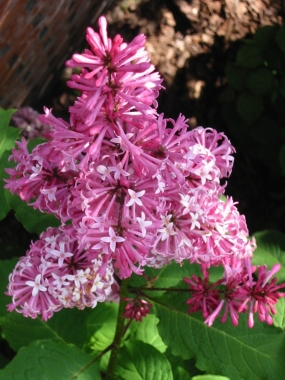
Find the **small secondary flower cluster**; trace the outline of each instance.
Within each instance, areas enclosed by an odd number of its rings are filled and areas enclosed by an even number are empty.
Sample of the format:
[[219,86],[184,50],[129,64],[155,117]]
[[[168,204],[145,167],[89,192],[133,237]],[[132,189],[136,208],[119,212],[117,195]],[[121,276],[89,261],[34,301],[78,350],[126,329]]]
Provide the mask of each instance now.
[[189,289],[191,293],[191,298],[186,302],[190,306],[188,312],[191,313],[201,310],[206,324],[210,327],[219,314],[224,310],[221,319],[222,323],[226,322],[229,313],[233,326],[238,326],[239,313],[248,312],[248,325],[251,329],[254,325],[254,313],[257,313],[260,321],[273,324],[272,315],[276,314],[276,310],[274,307],[280,297],[284,297],[285,294],[280,292],[280,289],[285,288],[285,284],[277,285],[277,278],[272,276],[280,270],[280,264],[275,264],[271,270],[267,271],[266,264],[257,268],[251,265],[249,257],[242,260],[231,259],[228,263],[224,265],[224,274],[222,279],[216,282],[211,284],[209,280],[209,273],[202,264],[203,278],[192,275],[191,278],[184,278],[184,281],[190,285]]
[[39,117],[40,122],[51,125],[47,143],[40,144],[29,154],[24,137],[10,157],[18,164],[12,169],[6,169],[10,176],[6,187],[37,209],[57,216],[63,225],[58,230],[48,229],[32,247],[25,258],[21,258],[11,276],[8,294],[14,298],[9,307],[34,318],[39,313],[45,320],[62,307],[75,307],[95,306],[97,301],[104,301],[110,292],[114,273],[121,278],[143,273],[143,266],[161,267],[173,260],[178,263],[188,260],[207,266],[224,264],[232,260],[241,260],[252,256],[254,243],[250,241],[244,216],[240,215],[232,199],[220,200],[226,186],[221,184],[221,179],[229,176],[232,170],[234,149],[225,135],[209,128],[205,129],[201,127],[189,131],[184,117],[180,115],[176,121],[157,114],[157,97],[163,81],[150,62],[145,47],[145,35],[139,35],[127,45],[118,34],[113,39],[107,38],[107,23],[105,17],[99,17],[99,33],[87,28],[87,40],[90,46],[83,54],[75,54],[67,64],[71,68],[81,67],[81,74],[73,74],[68,85],[82,93],[70,108],[70,122],[53,117],[51,110],[45,109],[45,114]]

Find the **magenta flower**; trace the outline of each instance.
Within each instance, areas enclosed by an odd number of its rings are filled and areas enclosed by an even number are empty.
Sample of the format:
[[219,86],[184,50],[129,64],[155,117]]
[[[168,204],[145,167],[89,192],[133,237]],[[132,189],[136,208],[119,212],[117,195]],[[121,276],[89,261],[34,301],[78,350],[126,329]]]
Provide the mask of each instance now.
[[125,309],[124,316],[129,319],[134,319],[139,322],[142,322],[142,319],[150,313],[150,307],[152,307],[152,304],[151,304],[145,300],[141,299],[138,297],[134,298],[128,298],[124,299],[129,302],[127,304]]
[[272,315],[276,314],[276,310],[274,306],[280,297],[285,297],[285,293],[281,293],[279,289],[285,289],[285,284],[277,285],[277,278],[275,277],[271,279],[274,274],[279,271],[281,267],[280,264],[276,264],[268,271],[265,265],[258,267],[257,280],[255,281],[252,276],[253,270],[247,270],[251,267],[246,264],[247,273],[247,277],[244,277],[243,281],[243,285],[239,291],[239,295],[242,302],[239,308],[239,312],[245,311],[249,305],[248,324],[249,328],[254,326],[253,314],[257,313],[260,321],[265,322],[269,324],[273,323]]
[[[62,308],[76,308],[93,307],[106,299],[114,287],[113,271],[121,279],[129,277],[134,273],[141,275],[145,266],[159,268],[173,261],[182,264],[185,259],[200,264],[204,278],[195,276],[185,280],[189,285],[190,298],[187,302],[190,312],[202,310],[206,324],[211,325],[221,312],[223,323],[229,314],[233,323],[237,325],[239,313],[249,311],[250,325],[254,324],[252,314],[257,311],[260,319],[270,323],[276,300],[282,295],[274,279],[270,280],[277,267],[267,273],[265,268],[258,270],[258,281],[253,280],[250,259],[255,248],[255,241],[249,239],[245,217],[239,214],[235,203],[230,196],[221,201],[226,185],[220,181],[231,174],[234,149],[225,135],[210,128],[189,130],[187,120],[180,114],[176,121],[157,114],[157,99],[162,80],[149,60],[145,47],[145,36],[139,35],[128,44],[118,35],[112,39],[107,36],[107,20],[100,16],[98,33],[88,27],[86,37],[89,47],[83,54],[76,54],[66,63],[69,67],[81,69],[80,73],[72,75],[68,85],[81,93],[69,110],[69,122],[53,117],[52,110],[45,108],[38,120],[51,126],[46,143],[38,145],[30,154],[24,137],[10,157],[15,163],[15,167],[6,171],[10,175],[5,187],[40,211],[54,214],[62,223],[59,229],[47,229],[31,247],[26,256],[20,259],[10,277],[8,291],[13,300],[8,307],[33,318],[40,314],[45,321]],[[139,320],[149,312],[150,303],[136,298],[127,305],[126,316]],[[223,265],[225,272],[223,279],[210,285],[207,269],[212,265]]]
[[184,279],[190,286],[191,297],[186,303],[191,306],[188,313],[202,309],[206,325],[211,326],[222,311],[221,321],[225,323],[229,314],[233,325],[238,326],[239,313],[245,313],[248,309],[248,325],[250,328],[254,326],[254,313],[257,313],[261,322],[273,323],[272,315],[276,313],[274,306],[280,297],[284,297],[285,293],[281,293],[280,290],[285,288],[285,284],[276,285],[277,279],[276,277],[270,281],[271,277],[281,268],[279,264],[274,265],[271,270],[267,272],[265,265],[258,267],[258,278],[256,282],[251,275],[256,271],[256,267],[252,267],[249,258],[241,261],[235,259],[229,260],[225,267],[224,278],[213,284],[209,284],[209,277],[207,272],[203,271],[204,279],[192,275],[191,279]]
[[209,283],[209,273],[204,269],[204,280],[200,277],[193,275],[189,278],[184,278],[184,281],[190,285],[189,290],[191,293],[191,298],[186,301],[187,305],[191,305],[189,306],[188,313],[196,312],[201,310],[204,318],[206,318],[219,306],[220,302],[220,296],[218,290],[214,288],[221,283],[221,280],[216,283],[212,284]]

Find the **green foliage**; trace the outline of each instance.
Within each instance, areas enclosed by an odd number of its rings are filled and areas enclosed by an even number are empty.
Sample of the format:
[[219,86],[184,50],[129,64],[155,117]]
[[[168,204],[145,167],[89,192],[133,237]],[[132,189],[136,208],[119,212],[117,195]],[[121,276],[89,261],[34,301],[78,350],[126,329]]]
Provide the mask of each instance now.
[[254,256],[252,261],[253,265],[261,265],[266,264],[268,268],[271,268],[273,265],[278,263],[281,264],[281,269],[276,275],[276,276],[280,282],[285,282],[285,235],[279,231],[271,230],[266,230],[254,234],[255,240],[256,238],[257,247],[254,253]]
[[251,41],[247,41],[248,43],[242,46],[237,55],[237,64],[245,68],[255,68],[260,66],[263,62],[262,53],[261,49],[258,45]]
[[115,333],[116,327],[116,321],[118,310],[118,304],[110,303],[99,303],[94,310],[90,313],[87,320],[87,330],[89,345],[92,350],[97,351],[102,351],[108,347],[113,341]]
[[285,332],[285,298],[283,297],[284,298],[280,298],[276,306],[276,311],[278,312],[274,315],[273,320],[274,318],[274,326],[279,327]]
[[34,341],[30,346],[22,348],[14,359],[4,369],[0,370],[0,380],[61,380],[65,379],[88,380],[101,380],[99,369],[98,362],[93,362],[92,358],[73,345],[69,345],[61,342],[49,340],[44,340],[40,341]]
[[228,377],[232,380],[249,379],[253,380],[268,379],[284,379],[284,368],[283,364],[285,344],[285,337],[283,332],[277,328],[256,322],[253,329],[248,328],[245,314],[241,319],[238,327],[234,327],[230,322],[222,324],[218,321],[210,328],[204,324],[202,316],[198,313],[189,315],[184,305],[188,295],[166,295],[162,296],[154,302],[157,313],[160,320],[158,327],[160,334],[166,345],[168,345],[174,355],[179,355],[185,360],[195,355],[197,368],[211,374],[221,374]]
[[131,342],[127,342],[120,351],[116,372],[116,376],[121,380],[172,380],[173,378],[171,366],[167,358],[151,345],[140,341],[135,341]]
[[235,62],[228,62],[226,69],[226,77],[229,86],[220,97],[224,116],[234,136],[243,148],[250,154],[259,157],[276,174],[284,174],[285,170],[284,152],[282,148],[285,144],[285,115],[284,111],[285,103],[285,26],[267,26],[258,29],[252,39],[246,39],[238,51]]
[[150,314],[141,321],[143,322],[138,322],[134,321],[131,326],[130,331],[131,329],[130,340],[138,340],[151,345],[156,348],[159,352],[163,353],[166,351],[167,347],[163,342],[158,332],[157,325],[159,323],[159,319],[154,315]]
[[192,379],[190,380],[231,380],[228,377],[212,375],[200,375],[198,376],[192,377]]
[[[28,232],[40,234],[43,231],[50,226],[55,227],[60,225],[60,222],[52,215],[42,213],[38,210],[35,210],[24,202],[16,195],[12,195],[9,190],[4,190],[5,181],[3,180],[9,177],[4,169],[14,167],[16,163],[8,160],[11,154],[11,150],[15,145],[15,141],[19,135],[19,129],[8,126],[12,113],[16,110],[10,110],[6,111],[0,108],[0,205],[1,203],[0,212],[0,220],[4,219],[10,210],[14,210],[17,220],[25,227]],[[38,144],[44,141],[40,139],[34,139],[28,144],[28,148],[31,150]]]
[[0,205],[1,203],[0,212],[0,221],[6,216],[10,209],[10,208],[5,196],[4,184],[5,184],[3,179],[7,177],[6,176],[5,169],[14,165],[7,160],[10,155],[10,151],[14,146],[17,138],[19,134],[19,130],[15,128],[9,127],[9,124],[11,116],[15,111],[14,109],[6,110],[0,108]]
[[19,129],[13,128],[14,127],[9,127],[9,124],[11,116],[16,110],[13,109],[7,110],[0,108],[0,158],[1,158],[4,152],[8,150],[10,150],[14,147],[15,141],[18,137],[20,132]]
[[263,109],[263,103],[262,98],[259,97],[254,95],[247,92],[243,92],[238,96],[237,103],[237,110],[239,114],[244,120],[245,121],[249,122],[250,124],[257,120],[262,113]]
[[15,211],[15,216],[19,222],[23,225],[28,232],[33,233],[37,233],[38,235],[49,227],[57,227],[60,225],[60,221],[53,216],[55,215],[43,213],[38,210],[36,210],[29,206],[24,202],[16,195],[12,195],[10,192],[6,191],[5,195],[8,203],[11,209]]
[[[116,335],[118,303],[100,303],[92,310],[65,309],[58,312],[46,323],[39,318],[31,319],[15,312],[8,313],[6,307],[12,300],[3,293],[7,290],[8,278],[18,259],[9,260],[2,260],[0,264],[0,325],[3,339],[15,353],[13,360],[0,355],[0,380],[58,380],[65,379],[92,380],[101,379],[100,372],[107,372],[111,350],[118,350],[118,359],[115,371],[115,379],[122,380],[237,380],[244,379],[259,380],[284,379],[285,325],[285,299],[281,298],[276,306],[277,311],[272,327],[256,321],[253,329],[248,328],[246,314],[241,316],[239,326],[235,327],[229,322],[222,324],[217,320],[212,328],[206,326],[200,313],[188,315],[186,301],[189,296],[183,277],[189,277],[193,274],[200,275],[200,266],[186,262],[181,265],[173,263],[160,269],[145,268],[145,276],[132,275],[128,297],[138,294],[152,303],[151,313],[140,322],[133,321],[121,325],[125,329],[123,338],[118,347],[114,345]],[[280,126],[280,113],[276,113],[275,118],[267,114],[269,108],[272,112],[285,102],[285,60],[284,55],[285,27],[266,27],[259,29],[252,41],[246,41],[239,52],[235,63],[229,63],[227,70],[228,83],[232,87],[225,103],[225,115],[241,140],[254,147],[264,161],[273,166],[277,159],[285,174],[285,133]],[[53,216],[41,213],[28,206],[17,196],[4,189],[5,169],[15,164],[8,160],[19,131],[8,126],[12,111],[0,110],[0,220],[4,218],[10,210],[14,210],[16,218],[28,231],[39,234],[49,226],[58,226],[59,222]],[[256,233],[257,248],[253,261],[256,265],[266,264],[269,268],[278,262],[282,270],[277,274],[279,281],[285,282],[285,235],[277,231],[270,230]],[[18,256],[24,253],[12,241],[7,244],[0,241],[2,256]],[[210,279],[213,283],[221,277],[222,270],[218,267],[210,270]],[[43,141],[36,140],[29,143],[29,150]]]
[[166,352],[166,355],[172,367],[173,377],[176,380],[189,380],[189,378],[196,375],[204,373],[198,369],[195,365],[195,360],[196,359],[192,358],[188,360],[183,360],[180,356],[176,356],[172,354],[171,355],[171,350],[168,348]]
[[57,313],[47,322],[45,322],[38,318],[34,320],[30,318],[26,318],[15,312],[7,314],[4,318],[3,316],[0,321],[3,333],[11,348],[17,352],[20,348],[28,345],[36,340],[51,339],[66,343],[72,343],[82,348],[86,341],[87,337],[87,325],[86,327],[87,313],[84,311],[80,311],[76,309],[64,309]]

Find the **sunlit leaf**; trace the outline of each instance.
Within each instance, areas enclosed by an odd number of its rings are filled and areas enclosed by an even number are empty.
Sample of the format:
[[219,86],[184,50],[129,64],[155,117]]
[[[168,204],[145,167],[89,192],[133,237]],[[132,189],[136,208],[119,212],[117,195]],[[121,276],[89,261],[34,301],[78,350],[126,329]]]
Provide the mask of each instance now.
[[118,363],[116,369],[116,375],[118,379],[125,380],[172,380],[173,378],[171,366],[166,357],[152,346],[141,341],[136,341],[132,342],[128,342],[120,349]]
[[5,150],[6,151],[9,150],[14,147],[15,143],[15,141],[17,138],[20,132],[20,130],[16,128],[9,127],[9,124],[11,116],[16,110],[12,109],[8,110],[4,110],[3,108],[0,108],[0,159]]
[[279,299],[277,304],[275,306],[277,312],[273,317],[274,322],[274,326],[279,327],[284,330],[285,330],[285,298],[283,297]]
[[253,265],[261,265],[266,264],[269,270],[274,264],[281,263],[281,270],[274,276],[278,277],[278,280],[284,282],[285,280],[285,235],[279,231],[271,230],[265,230],[254,234],[256,241],[257,245],[257,249],[254,251],[254,255],[252,261]]
[[153,314],[150,314],[144,318],[143,318],[142,322],[133,321],[131,327],[131,339],[135,340],[139,340],[149,344],[156,348],[156,349],[162,353],[165,352],[166,348],[167,348],[163,342],[158,332],[157,325],[159,321]]
[[102,351],[112,343],[114,338],[116,327],[118,308],[118,304],[114,303],[98,303],[96,307],[89,314],[87,322],[87,332],[88,336],[89,344],[92,349],[96,351]]
[[58,227],[60,224],[60,222],[54,215],[50,214],[43,213],[38,210],[33,209],[33,207],[29,206],[16,195],[13,195],[9,193],[5,193],[6,198],[11,208],[15,211],[15,215],[17,219],[25,228],[28,232],[32,233],[36,233],[39,235],[49,227]]
[[200,375],[192,377],[192,379],[190,380],[231,380],[227,377],[215,375],[211,375],[207,374],[209,375]]

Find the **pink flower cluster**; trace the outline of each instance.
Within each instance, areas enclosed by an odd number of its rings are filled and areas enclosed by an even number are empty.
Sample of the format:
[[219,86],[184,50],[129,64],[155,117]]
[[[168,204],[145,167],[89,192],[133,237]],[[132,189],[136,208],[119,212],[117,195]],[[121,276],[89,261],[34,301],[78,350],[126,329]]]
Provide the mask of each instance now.
[[184,278],[184,281],[190,285],[189,289],[191,293],[191,298],[186,302],[190,306],[187,312],[191,313],[201,310],[206,324],[211,327],[214,322],[223,309],[223,314],[220,322],[225,323],[229,314],[233,325],[238,326],[239,313],[243,313],[248,312],[248,325],[251,329],[254,325],[254,313],[257,313],[260,321],[273,325],[273,320],[272,315],[276,314],[276,310],[274,306],[280,297],[284,297],[285,293],[281,293],[280,289],[285,288],[285,284],[277,285],[277,277],[272,278],[280,269],[280,264],[276,264],[268,272],[265,264],[259,267],[251,266],[249,257],[242,260],[230,259],[224,265],[224,274],[222,279],[216,282],[211,284],[209,280],[209,273],[202,264],[203,278],[192,275],[191,278]]
[[31,244],[30,249],[25,257],[21,257],[9,279],[8,294],[12,296],[13,302],[7,306],[9,311],[16,310],[26,316],[34,318],[40,313],[45,321],[52,316],[54,312],[64,308],[71,308],[76,307],[80,309],[87,307],[95,307],[98,302],[103,302],[111,292],[111,287],[114,281],[112,261],[104,262],[104,257],[95,255],[87,249],[79,247],[75,234],[74,228],[65,226],[60,229],[54,228],[48,228],[35,243]]
[[20,260],[10,278],[9,293],[13,298],[13,302],[9,307],[30,316],[41,314],[45,320],[62,307],[74,307],[95,306],[96,302],[104,300],[110,289],[113,270],[119,278],[128,278],[132,273],[143,274],[143,266],[160,267],[172,261],[179,263],[188,260],[207,266],[224,264],[232,260],[242,260],[251,256],[255,245],[248,239],[248,231],[244,216],[240,215],[232,199],[228,197],[221,199],[226,186],[221,184],[221,179],[229,176],[232,170],[234,149],[225,135],[212,129],[199,127],[189,131],[185,118],[181,114],[176,121],[157,114],[157,98],[162,81],[149,59],[145,47],[145,35],[139,35],[127,45],[118,34],[111,40],[107,35],[105,17],[99,17],[99,33],[87,28],[87,40],[90,46],[83,54],[74,54],[67,66],[74,68],[81,67],[81,74],[73,74],[67,85],[81,92],[74,105],[70,107],[70,122],[53,117],[51,110],[45,109],[45,114],[38,118],[41,122],[52,126],[48,141],[38,146],[29,154],[24,137],[10,157],[18,164],[13,168],[6,171],[11,175],[5,186],[39,210],[56,215],[63,223],[58,232],[48,229],[31,248],[26,257]]

